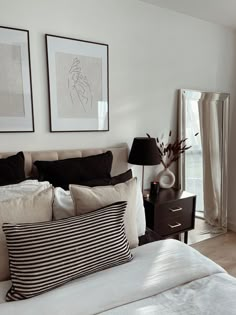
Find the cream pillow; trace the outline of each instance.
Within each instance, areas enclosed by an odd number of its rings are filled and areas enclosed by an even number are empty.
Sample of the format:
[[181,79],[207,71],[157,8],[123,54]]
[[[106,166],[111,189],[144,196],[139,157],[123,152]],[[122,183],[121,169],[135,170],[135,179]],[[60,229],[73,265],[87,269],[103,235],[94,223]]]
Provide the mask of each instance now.
[[[67,191],[60,187],[56,187],[54,190],[53,214],[54,221],[55,220],[61,219],[76,215],[75,213],[74,204],[71,195],[70,191]],[[146,227],[146,223],[145,212],[143,202],[143,197],[141,189],[139,184],[137,182],[136,210],[136,220],[137,230],[138,236],[141,236],[145,234]]]
[[138,237],[136,221],[136,202],[137,182],[136,178],[132,178],[126,182],[122,183],[112,186],[101,186],[91,187],[75,185],[71,185],[69,186],[71,194],[75,207],[76,215],[84,214],[90,212],[118,201],[127,201],[127,208],[125,212],[124,219],[125,232],[131,249],[138,246]]
[[53,188],[51,187],[36,194],[33,194],[0,202],[0,281],[6,280],[10,278],[9,263],[8,258],[8,254],[5,236],[2,227],[3,223],[30,223],[37,222],[48,221],[52,220],[52,212],[53,192]]

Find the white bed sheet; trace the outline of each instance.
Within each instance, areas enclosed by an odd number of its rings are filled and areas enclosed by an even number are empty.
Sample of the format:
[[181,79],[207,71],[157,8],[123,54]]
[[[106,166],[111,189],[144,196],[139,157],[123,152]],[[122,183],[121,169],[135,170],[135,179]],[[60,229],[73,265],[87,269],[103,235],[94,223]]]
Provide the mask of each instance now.
[[[224,314],[207,312],[201,313],[200,306],[207,310],[213,304],[221,306],[221,300],[225,300],[224,305],[228,307],[226,314],[235,314],[231,310],[236,310],[236,299],[231,297],[236,295],[236,280],[232,277],[228,276],[222,268],[190,247],[178,241],[172,240],[166,240],[148,244],[132,250],[134,257],[132,261],[126,264],[102,271],[71,282],[63,286],[31,299],[17,302],[0,303],[0,315],[15,315],[17,310],[17,315],[36,315],[40,314],[49,315],[66,315],[109,314],[113,315],[120,314],[136,315],[157,314]],[[10,285],[10,281],[0,284],[0,302],[4,301],[6,292]],[[217,300],[220,295],[221,299]]]

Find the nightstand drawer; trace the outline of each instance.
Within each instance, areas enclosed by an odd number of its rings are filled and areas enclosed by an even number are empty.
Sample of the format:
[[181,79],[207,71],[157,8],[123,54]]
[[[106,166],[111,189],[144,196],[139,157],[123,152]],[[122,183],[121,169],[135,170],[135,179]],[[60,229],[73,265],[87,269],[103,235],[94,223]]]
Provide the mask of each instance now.
[[176,216],[172,218],[165,219],[156,222],[155,230],[158,231],[161,236],[165,236],[173,234],[186,230],[191,229],[193,228],[192,223],[192,215],[189,214],[188,216]]
[[155,214],[155,219],[156,223],[163,220],[173,219],[179,217],[185,218],[186,217],[192,217],[193,202],[194,202],[193,198],[187,198],[185,199],[177,200],[173,202],[168,202],[164,204],[159,205],[158,210]]

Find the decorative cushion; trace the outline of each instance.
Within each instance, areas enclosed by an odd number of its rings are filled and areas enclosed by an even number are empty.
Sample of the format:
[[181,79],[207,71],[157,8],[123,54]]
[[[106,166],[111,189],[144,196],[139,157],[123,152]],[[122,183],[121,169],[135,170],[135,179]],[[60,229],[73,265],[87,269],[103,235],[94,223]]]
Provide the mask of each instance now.
[[23,152],[20,152],[15,155],[9,156],[10,157],[0,159],[0,185],[6,185],[11,184],[18,183],[24,180],[25,179],[24,162],[25,161]]
[[[54,191],[53,213],[53,216],[55,220],[56,220],[69,217],[75,215],[75,210],[72,198],[70,192],[65,190],[64,189],[60,187],[56,187]],[[93,187],[94,186],[100,186],[113,185],[124,182],[132,178],[132,171],[131,169],[119,175],[118,175],[111,178],[90,180],[82,182],[81,185],[89,186]]]
[[6,301],[20,300],[32,297],[52,289],[78,277],[80,277],[114,266],[130,261],[132,257],[124,231],[124,227],[123,218],[127,202],[118,202],[82,216],[78,216],[56,221],[27,224],[3,224],[3,229],[6,235],[7,243],[10,259],[10,266],[12,282],[12,286],[7,294]]
[[85,157],[71,158],[61,160],[49,161],[35,161],[34,164],[38,170],[40,180],[48,181],[55,187],[61,187],[65,189],[68,189],[69,184],[78,184],[85,181],[94,179],[105,178],[110,178],[110,174],[112,165],[112,160],[113,158],[111,150],[104,153]]
[[[71,195],[70,191],[67,191],[60,187],[54,189],[53,216],[53,218],[56,220],[76,215],[74,204]],[[138,236],[141,236],[145,234],[146,227],[146,223],[145,212],[143,202],[143,197],[140,185],[137,185],[136,208],[136,220],[137,230]],[[117,176],[121,177],[129,171]]]
[[72,197],[74,203],[76,215],[81,215],[93,211],[98,208],[103,207],[115,202],[124,200],[127,201],[127,207],[124,218],[125,231],[130,247],[133,248],[138,246],[138,240],[136,220],[136,190],[137,192],[136,178],[132,178],[126,182],[122,183],[112,186],[101,186],[91,187],[75,185],[71,185],[69,186]]
[[26,222],[30,222],[47,221],[52,220],[52,212],[53,192],[53,188],[51,187],[36,194],[32,193],[25,196],[2,201],[0,203],[0,281],[6,280],[10,278],[8,255],[5,236],[2,230],[2,224],[6,222],[17,223]]

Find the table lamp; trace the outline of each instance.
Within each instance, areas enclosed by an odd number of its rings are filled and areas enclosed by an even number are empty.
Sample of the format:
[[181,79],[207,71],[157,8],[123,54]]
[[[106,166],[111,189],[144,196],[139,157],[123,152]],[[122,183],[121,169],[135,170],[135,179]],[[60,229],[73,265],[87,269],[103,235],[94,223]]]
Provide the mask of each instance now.
[[160,164],[161,160],[161,158],[157,145],[156,140],[155,138],[147,137],[135,137],[133,141],[131,149],[128,160],[129,163],[136,165],[142,165],[142,191],[144,195],[144,166],[148,166]]

